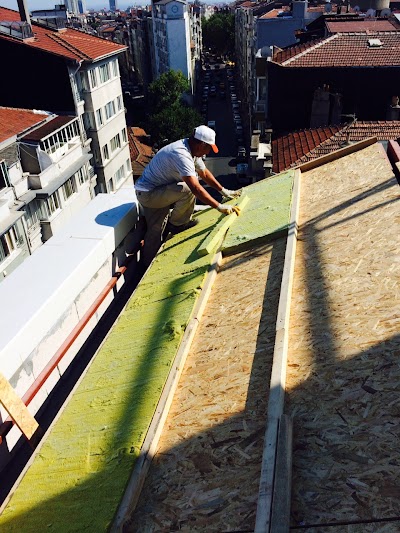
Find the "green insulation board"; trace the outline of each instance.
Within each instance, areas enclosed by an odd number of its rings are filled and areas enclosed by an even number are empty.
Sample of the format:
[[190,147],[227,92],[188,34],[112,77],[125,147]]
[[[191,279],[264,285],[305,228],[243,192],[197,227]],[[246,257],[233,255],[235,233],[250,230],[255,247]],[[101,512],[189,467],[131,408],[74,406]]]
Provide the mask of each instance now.
[[245,187],[243,192],[251,199],[237,222],[230,227],[223,243],[222,250],[223,256],[238,252],[248,247],[283,235],[287,232],[290,216],[290,209],[294,175],[294,169]]
[[[154,261],[111,330],[79,384],[45,438],[0,517],[0,531],[7,533],[70,532],[104,532],[108,530],[118,509],[154,413],[173,361],[210,265],[212,255],[199,256],[198,249],[223,216],[215,210],[205,210],[198,215],[200,224],[169,239]],[[229,236],[229,243],[243,243],[242,239],[259,238],[261,232],[275,231],[287,224],[292,178],[292,174],[286,174],[246,187],[246,193],[251,199],[245,211],[234,225],[234,233]],[[280,216],[269,217],[277,204]],[[264,220],[271,221],[272,228]]]

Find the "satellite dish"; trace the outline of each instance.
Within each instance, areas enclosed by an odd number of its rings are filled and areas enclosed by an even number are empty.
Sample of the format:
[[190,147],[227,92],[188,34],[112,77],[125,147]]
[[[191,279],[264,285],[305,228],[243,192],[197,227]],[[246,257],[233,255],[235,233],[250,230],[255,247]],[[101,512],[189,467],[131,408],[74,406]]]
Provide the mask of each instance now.
[[387,18],[388,17],[391,15],[391,9],[389,8],[385,8],[381,10],[381,17]]
[[366,13],[366,17],[369,18],[375,17],[376,13],[377,12],[373,9],[371,8],[369,9],[368,9]]

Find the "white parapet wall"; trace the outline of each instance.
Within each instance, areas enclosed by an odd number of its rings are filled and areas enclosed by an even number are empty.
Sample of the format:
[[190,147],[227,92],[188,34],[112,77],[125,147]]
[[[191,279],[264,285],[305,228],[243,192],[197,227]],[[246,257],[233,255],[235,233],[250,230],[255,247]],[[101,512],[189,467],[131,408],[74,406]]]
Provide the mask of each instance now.
[[[0,285],[1,318],[0,323],[0,370],[21,397],[25,394],[40,373],[110,280],[118,265],[118,256],[125,256],[125,251],[129,252],[129,243],[135,242],[135,229],[138,219],[137,202],[133,186],[126,186],[112,195],[100,193],[64,228],[27,259],[8,277]],[[30,413],[35,414],[91,332],[114,297],[112,290],[90,321],[29,407]],[[21,434],[15,426],[7,437],[7,449],[12,449]],[[117,285],[117,290],[124,283],[122,276]],[[2,421],[7,415],[1,406]],[[0,455],[4,458],[4,449]]]

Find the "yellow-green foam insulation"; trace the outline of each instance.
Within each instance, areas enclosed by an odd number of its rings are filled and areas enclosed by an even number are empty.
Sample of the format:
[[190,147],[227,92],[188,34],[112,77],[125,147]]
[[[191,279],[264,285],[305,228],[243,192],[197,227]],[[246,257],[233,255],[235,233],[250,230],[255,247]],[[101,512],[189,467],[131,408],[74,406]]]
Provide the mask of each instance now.
[[[115,324],[62,413],[53,426],[0,517],[0,530],[5,532],[32,533],[51,531],[59,533],[82,532],[98,533],[107,531],[117,511],[176,353],[211,261],[212,255],[199,257],[197,249],[221,217],[214,209],[199,214],[200,224],[188,231],[177,235],[167,242],[163,251],[158,255]],[[247,210],[251,210],[252,201],[262,209],[261,195],[270,204],[269,188],[261,182],[245,189],[252,195]],[[254,194],[257,187],[263,192]]]
[[250,201],[241,215],[239,220],[229,228],[222,246],[223,254],[235,253],[259,241],[263,241],[286,232],[289,224],[291,199],[293,186],[294,170],[290,170],[251,185],[245,188],[245,194],[249,197]]

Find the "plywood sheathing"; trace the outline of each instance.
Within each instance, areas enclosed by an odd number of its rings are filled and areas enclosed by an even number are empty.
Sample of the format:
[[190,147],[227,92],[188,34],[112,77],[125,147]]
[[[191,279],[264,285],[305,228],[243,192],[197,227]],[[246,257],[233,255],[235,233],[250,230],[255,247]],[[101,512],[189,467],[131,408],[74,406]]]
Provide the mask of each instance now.
[[277,309],[286,240],[280,239],[268,245],[225,259],[216,280],[178,387],[160,442],[160,446],[153,462],[135,513],[132,516],[125,532],[180,531],[232,531],[254,527],[266,415],[268,388],[274,343]]
[[[398,451],[400,431],[400,390],[399,267],[400,263],[399,188],[381,146],[376,144],[363,150],[302,174],[302,190],[300,206],[300,223],[290,320],[286,412],[294,417],[292,525],[357,521],[400,516],[400,463]],[[309,528],[310,532],[400,532],[400,520],[397,522]]]

